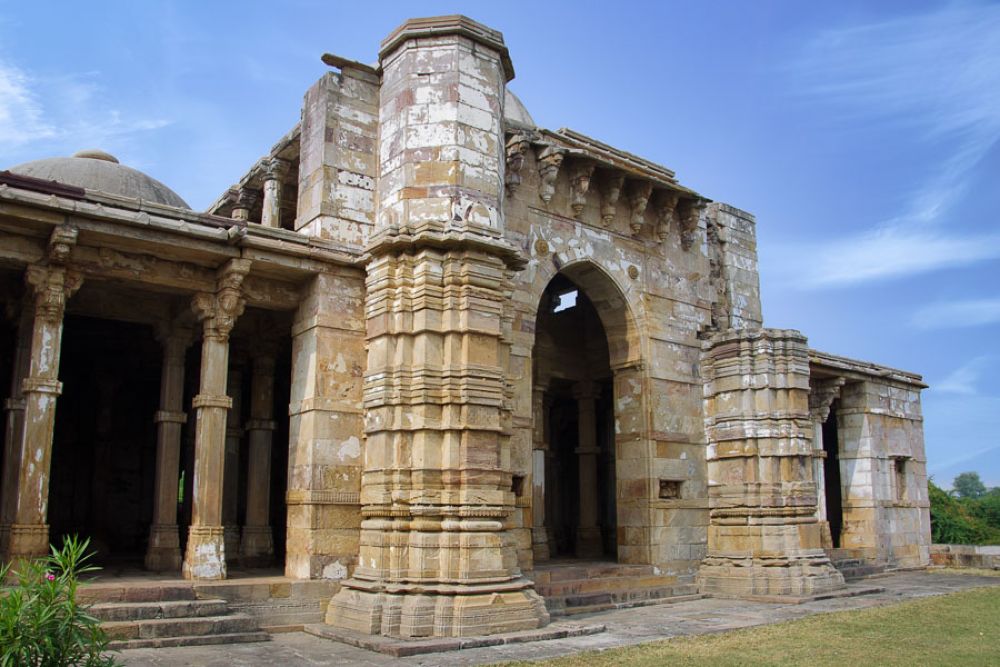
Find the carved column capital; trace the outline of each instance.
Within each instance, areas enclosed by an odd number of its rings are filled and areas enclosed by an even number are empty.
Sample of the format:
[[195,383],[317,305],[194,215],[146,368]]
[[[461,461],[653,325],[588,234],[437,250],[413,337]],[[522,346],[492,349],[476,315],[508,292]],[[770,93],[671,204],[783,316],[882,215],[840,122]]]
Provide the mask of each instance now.
[[652,183],[647,181],[639,181],[632,185],[629,195],[629,200],[631,212],[630,223],[631,234],[636,237],[640,232],[645,219],[645,213],[652,190]]
[[539,189],[539,196],[545,203],[549,202],[554,194],[556,181],[565,156],[565,150],[554,146],[545,146],[538,154],[538,169],[541,182]]
[[196,293],[192,300],[192,310],[199,321],[203,324],[205,337],[222,341],[226,341],[238,317],[242,314],[245,307],[245,300],[242,296],[241,285],[250,268],[250,260],[242,259],[233,259],[221,268],[217,275],[216,293],[204,292]]
[[77,291],[82,283],[82,276],[77,272],[58,266],[29,265],[25,273],[25,280],[28,287],[35,300],[35,317],[54,324],[61,322],[64,314],[67,299]]
[[810,385],[809,404],[810,416],[813,420],[823,424],[827,420],[833,401],[839,398],[841,389],[847,381],[842,377],[834,377],[836,378],[810,379]]
[[264,160],[263,165],[263,177],[264,181],[275,180],[281,181],[288,173],[291,165],[289,161],[278,157],[271,157]]
[[249,187],[240,187],[235,191],[233,207],[231,217],[236,220],[244,221],[248,220],[250,211],[254,206],[260,196],[260,191]]
[[68,261],[72,248],[76,245],[78,237],[78,229],[74,226],[68,224],[64,224],[53,229],[48,245],[48,257],[50,262],[54,264],[64,264]]
[[592,176],[595,168],[595,164],[589,160],[584,160],[576,159],[571,162],[569,175],[570,181],[571,205],[573,211],[574,217],[578,219],[582,213],[586,202],[586,196],[589,189]]

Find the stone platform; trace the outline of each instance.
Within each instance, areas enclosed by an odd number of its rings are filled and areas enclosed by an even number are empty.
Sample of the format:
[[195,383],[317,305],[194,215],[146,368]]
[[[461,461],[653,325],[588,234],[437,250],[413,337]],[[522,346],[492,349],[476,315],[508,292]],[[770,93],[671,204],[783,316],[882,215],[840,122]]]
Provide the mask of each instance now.
[[[204,667],[220,667],[238,664],[278,664],[284,667],[306,667],[318,664],[340,664],[370,667],[388,665],[429,665],[454,666],[492,664],[511,660],[535,660],[632,645],[684,636],[714,633],[793,620],[824,613],[889,605],[908,600],[951,593],[983,586],[1000,586],[1000,578],[955,573],[922,571],[885,574],[876,580],[884,592],[860,596],[818,600],[797,604],[787,604],[704,598],[667,605],[611,610],[582,617],[582,623],[607,626],[606,632],[526,643],[501,643],[442,653],[399,658],[299,632],[275,635],[269,643],[125,651],[119,655],[127,666],[178,667],[195,664]],[[850,583],[845,589],[866,588],[864,584]]]

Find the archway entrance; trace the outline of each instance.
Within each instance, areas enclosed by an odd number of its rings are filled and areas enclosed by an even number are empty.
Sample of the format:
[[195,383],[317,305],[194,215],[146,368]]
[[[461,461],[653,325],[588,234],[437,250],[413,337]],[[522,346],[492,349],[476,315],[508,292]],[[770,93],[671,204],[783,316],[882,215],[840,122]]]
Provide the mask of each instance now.
[[535,545],[537,559],[564,558],[617,559],[617,495],[612,372],[607,334],[596,306],[583,288],[566,275],[558,274],[552,279],[541,298],[536,323],[536,337],[533,355],[536,419],[542,421],[536,435],[543,460],[536,466],[536,475],[543,474],[543,492],[536,495]]

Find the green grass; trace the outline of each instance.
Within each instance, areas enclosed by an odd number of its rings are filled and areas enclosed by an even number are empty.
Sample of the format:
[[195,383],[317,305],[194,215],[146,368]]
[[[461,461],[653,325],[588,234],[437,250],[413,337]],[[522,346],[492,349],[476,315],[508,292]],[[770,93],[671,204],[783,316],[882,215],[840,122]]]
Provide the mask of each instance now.
[[600,652],[589,652],[540,662],[508,664],[559,666],[594,666],[613,665],[617,667],[690,666],[808,665],[812,666],[865,667],[872,665],[1000,665],[1000,587],[990,587],[870,609],[821,614],[800,620],[711,635],[688,637]]

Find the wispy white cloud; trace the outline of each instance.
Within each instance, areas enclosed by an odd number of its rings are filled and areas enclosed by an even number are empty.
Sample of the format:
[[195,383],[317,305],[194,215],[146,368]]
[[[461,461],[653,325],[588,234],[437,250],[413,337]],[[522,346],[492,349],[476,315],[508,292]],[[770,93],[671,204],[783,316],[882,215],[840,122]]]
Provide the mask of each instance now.
[[986,298],[966,300],[931,303],[919,309],[913,316],[911,321],[914,326],[923,329],[936,329],[969,327],[1000,322],[1000,298]]
[[972,396],[978,393],[976,385],[981,375],[995,359],[990,355],[983,355],[975,358],[967,362],[936,383],[931,383],[932,389],[939,392]]
[[0,62],[0,145],[19,145],[41,139],[46,139],[55,135],[55,130],[43,120],[42,108],[37,96],[31,89],[31,83],[27,75],[16,67]]
[[103,90],[99,82],[99,73],[91,72],[53,77],[36,76],[8,62],[0,60],[0,148],[9,152],[34,153],[37,158],[48,151],[72,152],[87,147],[109,147],[135,134],[158,129],[170,124],[168,119],[158,117],[142,118],[110,106],[103,100]]
[[813,40],[793,65],[802,90],[813,100],[836,107],[848,120],[870,124],[885,123],[911,129],[915,140],[930,144],[939,155],[929,178],[912,185],[903,210],[870,230],[839,242],[800,249],[811,257],[801,269],[805,278],[800,284],[806,288],[827,287],[916,274],[1000,257],[999,234],[968,236],[938,230],[951,207],[961,199],[974,171],[1000,139],[1000,4],[953,4],[932,11],[823,33]]

